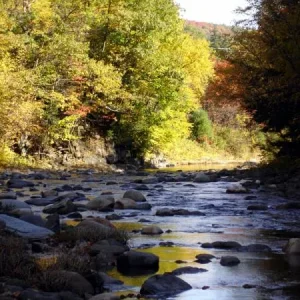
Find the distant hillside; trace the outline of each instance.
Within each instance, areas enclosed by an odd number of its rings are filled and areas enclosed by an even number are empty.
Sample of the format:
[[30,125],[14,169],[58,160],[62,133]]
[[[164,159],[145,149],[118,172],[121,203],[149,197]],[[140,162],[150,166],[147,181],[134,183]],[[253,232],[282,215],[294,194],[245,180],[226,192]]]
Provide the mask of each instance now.
[[221,25],[204,22],[202,22],[186,20],[185,23],[185,31],[187,32],[196,38],[204,38],[210,41],[212,47],[215,48],[224,48],[228,47],[229,40],[232,35],[233,35],[233,31],[231,26]]

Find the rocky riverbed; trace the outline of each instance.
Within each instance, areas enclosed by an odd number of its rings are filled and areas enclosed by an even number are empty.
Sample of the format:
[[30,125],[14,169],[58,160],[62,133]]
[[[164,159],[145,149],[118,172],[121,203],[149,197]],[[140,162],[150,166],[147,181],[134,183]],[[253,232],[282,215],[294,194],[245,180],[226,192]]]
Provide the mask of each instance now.
[[266,175],[257,169],[247,170],[240,169],[231,170],[152,172],[130,170],[112,174],[98,173],[93,170],[53,171],[2,172],[0,176],[0,299],[43,299],[47,300],[88,299],[94,300],[136,298],[182,299],[300,299],[300,245],[299,214],[300,204],[297,173],[290,176]]

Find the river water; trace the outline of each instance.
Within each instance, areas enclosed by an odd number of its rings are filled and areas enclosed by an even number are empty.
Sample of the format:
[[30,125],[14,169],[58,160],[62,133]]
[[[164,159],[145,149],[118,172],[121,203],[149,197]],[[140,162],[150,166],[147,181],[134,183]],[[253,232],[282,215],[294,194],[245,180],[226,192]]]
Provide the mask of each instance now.
[[[163,182],[147,185],[150,190],[142,191],[153,208],[149,211],[123,210],[114,211],[125,218],[114,223],[117,227],[133,232],[129,244],[132,248],[156,254],[160,257],[160,268],[156,274],[162,274],[184,266],[189,266],[208,269],[204,273],[180,275],[180,277],[191,285],[193,289],[168,299],[202,299],[206,300],[277,299],[300,299],[300,288],[291,288],[300,284],[300,268],[294,268],[286,262],[282,249],[290,237],[299,237],[300,213],[296,210],[276,210],[276,206],[288,200],[274,194],[271,187],[267,190],[263,188],[251,189],[250,196],[257,196],[252,200],[245,200],[246,194],[227,194],[226,189],[231,184],[226,176],[215,182],[204,183],[182,182]],[[91,187],[92,191],[85,193],[91,197],[104,191],[111,190],[116,199],[121,198],[125,190],[137,187],[135,180],[143,177],[123,175],[114,176],[89,175],[88,178],[102,178],[103,182],[84,183],[84,187]],[[269,253],[246,253],[229,250],[211,249],[202,248],[200,244],[214,241],[234,241],[243,245],[258,244],[267,245],[273,250]],[[109,271],[109,275],[122,280],[125,286],[114,286],[115,290],[124,293],[131,291],[138,293],[143,282],[153,274],[141,276],[124,276],[114,269]],[[200,210],[206,216],[182,216],[160,217],[155,215],[157,208],[182,208],[190,210]],[[219,258],[224,255],[237,256],[242,263],[234,267],[221,267]],[[142,235],[139,231],[143,226],[157,225],[163,229],[163,234],[154,236]],[[207,264],[200,264],[195,261],[195,256],[202,253],[212,254],[218,258]],[[263,204],[268,206],[268,210],[260,211],[248,211],[247,207],[253,204]],[[108,214],[88,211],[82,213],[84,217],[91,216],[99,216],[104,217]],[[72,179],[73,184],[82,182],[87,177],[77,176]],[[173,247],[160,246],[160,242],[173,242]],[[115,180],[115,184],[107,186],[106,182]],[[245,284],[255,286],[252,288],[243,288]],[[175,172],[172,176],[180,176],[181,172]],[[58,184],[51,182],[48,187],[53,187]],[[184,260],[183,264],[176,263],[177,260]]]

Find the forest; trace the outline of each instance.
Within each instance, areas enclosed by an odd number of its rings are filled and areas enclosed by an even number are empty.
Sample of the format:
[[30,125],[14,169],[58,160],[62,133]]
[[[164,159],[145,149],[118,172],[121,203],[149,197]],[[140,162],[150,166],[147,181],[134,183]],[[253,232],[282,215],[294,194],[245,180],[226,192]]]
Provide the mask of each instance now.
[[238,11],[246,18],[233,28],[223,31],[215,26],[208,32],[180,18],[180,8],[171,0],[0,0],[0,166],[20,165],[31,166],[49,160],[51,149],[63,148],[72,153],[73,145],[79,141],[86,142],[98,137],[128,151],[131,158],[146,160],[159,156],[175,161],[227,158],[232,159],[247,159],[260,156],[267,160],[283,156],[298,157],[300,152],[300,22],[300,6],[297,0],[248,0],[248,6]]

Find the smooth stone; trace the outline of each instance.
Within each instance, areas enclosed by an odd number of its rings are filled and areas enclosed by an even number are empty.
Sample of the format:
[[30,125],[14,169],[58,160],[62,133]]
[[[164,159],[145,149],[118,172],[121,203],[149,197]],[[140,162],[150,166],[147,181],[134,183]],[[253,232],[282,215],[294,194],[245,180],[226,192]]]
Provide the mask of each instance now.
[[235,183],[231,185],[227,188],[226,193],[230,194],[234,194],[238,193],[236,194],[246,193],[249,191],[239,183]]
[[22,220],[29,223],[33,224],[40,227],[45,227],[46,222],[45,221],[40,215],[25,215],[20,217],[20,220]]
[[133,274],[141,272],[141,273],[146,272],[149,270],[153,271],[157,271],[159,267],[159,257],[153,254],[141,252],[131,250],[129,251],[124,253],[117,258],[117,269],[123,274],[128,274],[133,273]]
[[158,235],[163,233],[163,231],[160,227],[156,226],[146,226],[148,227],[143,227],[141,231],[142,234],[147,235]]
[[179,278],[174,275],[165,273],[167,274],[159,275],[155,275],[146,280],[143,284],[141,288],[140,293],[143,295],[153,295],[157,296],[164,297],[175,295],[184,291],[186,291],[192,289],[192,287],[186,282]]
[[26,203],[30,205],[39,206],[46,206],[52,204],[54,204],[56,202],[56,198],[51,197],[49,198],[38,198],[25,200],[25,204]]
[[235,266],[239,264],[240,264],[240,260],[237,257],[233,256],[225,256],[221,257],[220,263],[222,266],[226,266],[230,267]]
[[10,188],[17,188],[19,189],[27,187],[34,187],[34,183],[32,183],[32,182],[19,179],[11,179],[7,182],[7,186]]
[[136,203],[134,200],[127,198],[123,198],[117,201],[116,202],[114,206],[115,209],[135,209],[137,204]]
[[[232,241],[218,241],[211,243],[212,247],[218,249],[237,249],[241,247],[242,247],[242,245],[236,242]],[[203,245],[202,246],[203,248]]]
[[74,212],[67,215],[67,217],[71,219],[82,219],[83,218],[81,214],[78,212]]
[[197,262],[202,264],[206,264],[211,262],[211,259],[215,258],[215,256],[210,254],[200,254],[196,256],[196,260]]
[[54,234],[54,232],[46,228],[40,227],[21,220],[16,218],[11,217],[6,215],[0,214],[0,220],[5,222],[6,224],[6,229],[24,238],[35,239],[44,239]]
[[136,190],[129,190],[124,193],[123,198],[128,198],[133,200],[137,202],[146,202],[146,199],[144,195],[140,192]]
[[96,198],[92,200],[91,200],[86,204],[86,208],[90,209],[91,210],[104,211],[108,211],[113,209],[114,208],[115,200],[113,196],[109,195],[101,195]]
[[136,207],[133,209],[140,210],[151,210],[152,207],[151,204],[143,202],[144,203],[136,203]]
[[260,244],[251,244],[247,246],[243,246],[239,248],[238,249],[239,252],[244,252],[263,253],[267,253],[272,251],[270,247],[266,245]]
[[156,212],[156,216],[174,216],[174,213],[168,208],[161,208],[163,209],[158,209]]
[[52,197],[56,197],[58,194],[59,193],[55,190],[45,190],[47,191],[42,191],[41,194],[42,197],[45,198]]
[[194,182],[199,183],[206,183],[211,181],[210,177],[203,172],[199,172],[201,173],[198,173],[194,179]]
[[142,184],[155,184],[159,182],[158,178],[154,177],[150,177],[142,179]]
[[179,268],[172,271],[171,274],[178,276],[178,275],[187,274],[195,274],[200,273],[207,272],[207,270],[202,268],[190,267],[181,267],[183,268]]
[[61,201],[56,203],[45,207],[43,210],[43,213],[50,214],[54,214],[56,213],[60,215],[68,214],[73,212],[77,211],[77,208],[71,200],[63,200]]
[[0,200],[3,199],[17,199],[17,194],[14,192],[6,192],[8,193],[4,193],[0,194]]
[[6,207],[8,208],[10,213],[17,215],[30,214],[32,213],[31,207],[27,203],[17,200],[8,199],[6,200],[0,200],[0,205],[2,205],[2,207]]

